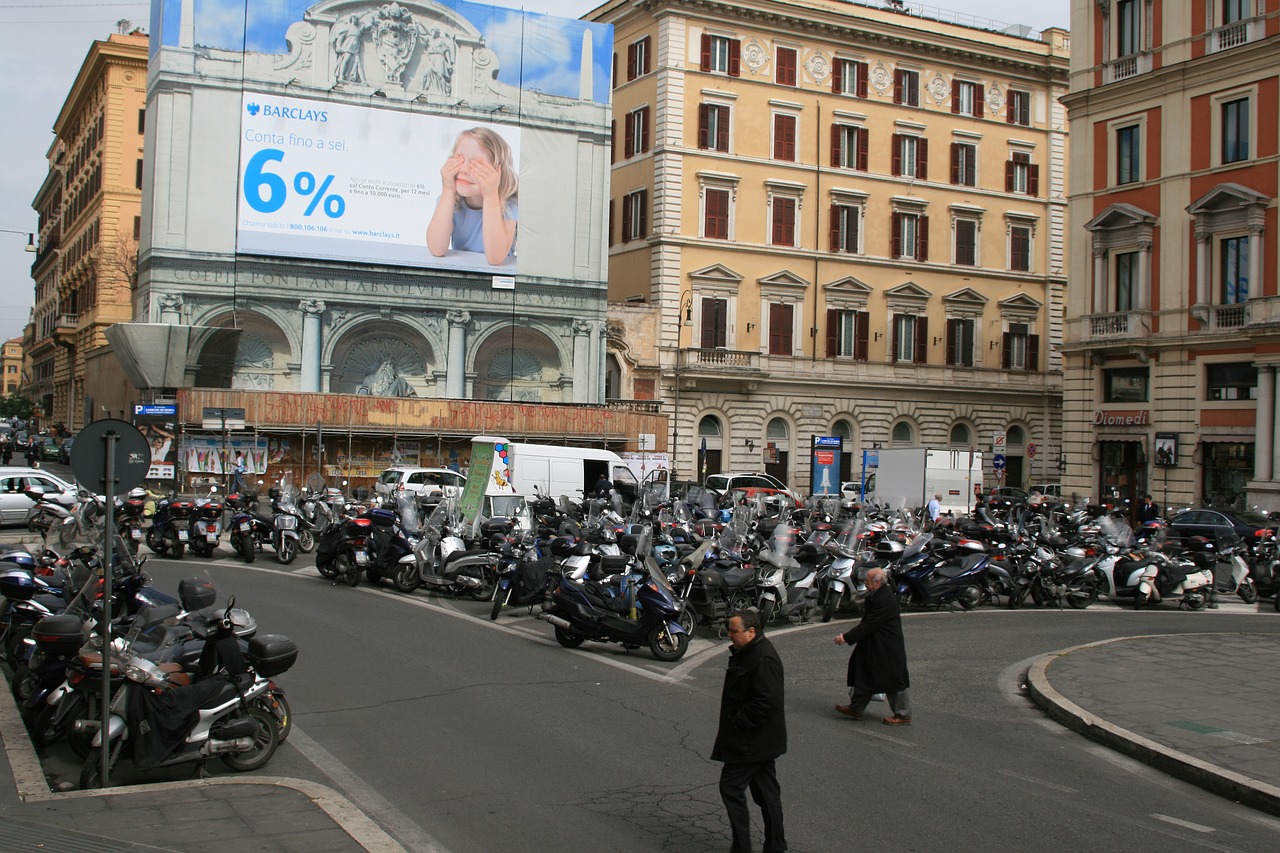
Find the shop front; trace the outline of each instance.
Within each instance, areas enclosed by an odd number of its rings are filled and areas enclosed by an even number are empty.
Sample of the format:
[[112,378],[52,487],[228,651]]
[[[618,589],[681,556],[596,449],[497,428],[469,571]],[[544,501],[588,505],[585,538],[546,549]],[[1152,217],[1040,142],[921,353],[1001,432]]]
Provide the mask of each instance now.
[[1204,441],[1202,445],[1202,476],[1201,505],[1208,507],[1232,508],[1242,510],[1247,508],[1247,485],[1254,475],[1255,461],[1254,456],[1255,446],[1254,442],[1232,441]]
[[1097,410],[1095,414],[1095,451],[1098,467],[1097,481],[1100,487],[1098,498],[1100,503],[1131,509],[1139,505],[1143,497],[1149,491],[1148,476],[1147,429],[1149,425],[1149,413],[1145,410]]

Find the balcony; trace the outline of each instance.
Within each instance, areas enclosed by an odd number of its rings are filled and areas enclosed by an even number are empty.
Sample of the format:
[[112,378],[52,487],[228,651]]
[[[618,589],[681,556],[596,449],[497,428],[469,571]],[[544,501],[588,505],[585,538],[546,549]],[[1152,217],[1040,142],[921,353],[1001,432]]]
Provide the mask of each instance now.
[[679,350],[677,354],[677,368],[681,370],[706,374],[735,375],[761,375],[760,353],[752,351],[736,351],[724,349],[700,349],[690,348]]
[[1096,342],[1110,340],[1121,341],[1147,337],[1151,332],[1150,312],[1133,311],[1113,314],[1095,314],[1082,318],[1081,339]]
[[1128,55],[1108,62],[1104,64],[1104,83],[1111,83],[1116,82],[1149,72],[1152,67],[1152,58],[1150,52],[1142,52]]
[[1214,331],[1240,329],[1250,323],[1250,314],[1248,302],[1234,304],[1216,305],[1208,306],[1207,328]]
[[1263,20],[1259,18],[1254,18],[1245,21],[1237,22],[1220,27],[1207,33],[1205,43],[1206,53],[1211,54],[1231,49],[1263,38],[1265,29]]

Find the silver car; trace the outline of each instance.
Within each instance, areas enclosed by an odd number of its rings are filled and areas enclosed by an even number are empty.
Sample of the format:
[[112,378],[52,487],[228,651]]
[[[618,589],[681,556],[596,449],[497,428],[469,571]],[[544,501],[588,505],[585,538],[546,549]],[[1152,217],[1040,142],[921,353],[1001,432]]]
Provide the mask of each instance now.
[[0,467],[0,524],[15,524],[22,523],[35,502],[25,493],[29,491],[45,493],[55,492],[75,495],[77,491],[75,486],[44,470],[25,467]]

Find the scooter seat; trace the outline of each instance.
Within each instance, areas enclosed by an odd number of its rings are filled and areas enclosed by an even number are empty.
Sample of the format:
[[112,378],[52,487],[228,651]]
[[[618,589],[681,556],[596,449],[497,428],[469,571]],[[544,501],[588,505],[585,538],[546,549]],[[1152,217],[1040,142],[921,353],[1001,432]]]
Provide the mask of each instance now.
[[940,567],[936,570],[936,574],[941,577],[951,579],[964,575],[970,571],[963,563],[958,564],[950,564]]
[[754,570],[742,567],[727,570],[720,573],[724,579],[726,587],[732,589],[741,587],[750,581],[755,575]]

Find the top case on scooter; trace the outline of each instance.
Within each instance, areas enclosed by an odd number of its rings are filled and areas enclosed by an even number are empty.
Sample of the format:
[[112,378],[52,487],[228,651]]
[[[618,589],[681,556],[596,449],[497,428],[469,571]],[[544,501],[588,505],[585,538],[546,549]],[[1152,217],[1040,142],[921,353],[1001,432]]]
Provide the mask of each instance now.
[[216,600],[217,594],[214,584],[207,580],[197,577],[182,579],[179,584],[179,597],[183,609],[190,612],[204,609],[212,606]]
[[32,630],[32,636],[40,650],[49,655],[75,655],[85,642],[85,630],[83,621],[78,617],[71,615],[56,615],[46,617],[35,624]]
[[37,585],[31,572],[23,568],[14,568],[0,572],[0,596],[15,601],[27,601],[33,598],[36,592]]
[[248,641],[248,657],[253,668],[259,675],[269,678],[286,672],[296,661],[298,654],[298,647],[291,639],[284,635],[272,634],[256,635]]

